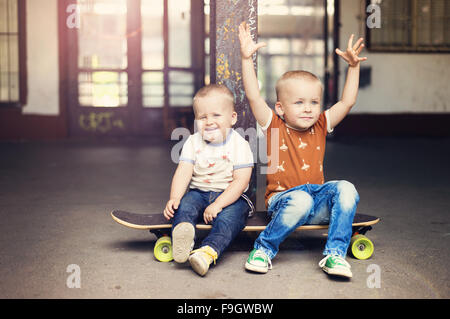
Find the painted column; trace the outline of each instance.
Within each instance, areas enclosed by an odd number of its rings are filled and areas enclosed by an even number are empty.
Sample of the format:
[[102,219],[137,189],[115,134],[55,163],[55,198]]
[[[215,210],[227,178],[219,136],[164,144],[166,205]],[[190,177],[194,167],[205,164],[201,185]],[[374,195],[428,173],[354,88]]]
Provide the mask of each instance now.
[[[240,46],[238,35],[238,28],[241,22],[245,21],[249,24],[252,36],[255,41],[257,40],[257,0],[211,0],[210,7],[210,23],[211,71],[211,83],[224,84],[235,94],[235,108],[238,115],[238,120],[234,128],[239,132],[248,140],[254,154],[255,163],[257,158],[256,122],[246,98],[242,80]],[[247,194],[254,203],[256,203],[256,175],[257,169],[255,165]],[[256,53],[253,58],[254,65],[256,70]]]

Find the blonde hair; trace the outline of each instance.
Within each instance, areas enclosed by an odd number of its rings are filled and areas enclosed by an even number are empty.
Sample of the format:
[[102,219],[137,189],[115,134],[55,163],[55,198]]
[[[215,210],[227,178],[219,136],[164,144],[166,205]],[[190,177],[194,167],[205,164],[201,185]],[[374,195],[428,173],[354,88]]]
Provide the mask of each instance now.
[[195,108],[196,102],[199,98],[202,98],[207,96],[213,93],[221,94],[223,97],[231,103],[232,109],[234,112],[235,99],[233,94],[230,89],[226,86],[222,84],[210,84],[205,86],[198,90],[193,99],[194,112],[195,112]]
[[294,79],[298,79],[307,81],[316,82],[320,84],[322,92],[323,92],[323,85],[319,78],[317,76],[310,72],[302,70],[295,70],[291,71],[286,72],[277,80],[275,89],[276,89],[277,102],[278,101],[280,100],[280,92],[282,91],[283,87],[282,88],[283,84],[286,80]]

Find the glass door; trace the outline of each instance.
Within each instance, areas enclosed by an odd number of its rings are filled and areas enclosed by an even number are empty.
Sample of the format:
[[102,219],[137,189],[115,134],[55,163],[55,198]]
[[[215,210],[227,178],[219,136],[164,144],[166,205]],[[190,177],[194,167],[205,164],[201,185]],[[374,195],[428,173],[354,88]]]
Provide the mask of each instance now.
[[76,6],[77,22],[76,27],[68,28],[67,39],[68,83],[68,100],[70,136],[160,136],[169,137],[172,129],[178,126],[190,127],[193,120],[192,105],[192,97],[197,89],[203,85],[205,69],[204,36],[204,0],[68,0],[66,4]]
[[318,76],[324,84],[323,106],[327,108],[334,103],[336,88],[334,50],[334,33],[338,32],[334,24],[334,0],[280,0],[276,1],[266,0],[259,0],[258,5],[258,41],[267,43],[267,48],[259,51],[258,56],[258,77],[260,81],[262,94],[270,105],[274,106],[276,102],[275,85],[279,77],[288,70],[306,70]]

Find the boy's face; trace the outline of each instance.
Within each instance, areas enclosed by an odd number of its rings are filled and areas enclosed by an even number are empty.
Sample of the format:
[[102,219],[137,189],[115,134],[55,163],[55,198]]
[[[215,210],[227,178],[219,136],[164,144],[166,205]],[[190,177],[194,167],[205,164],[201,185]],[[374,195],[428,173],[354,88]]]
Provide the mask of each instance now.
[[279,100],[276,104],[275,107],[278,114],[283,116],[286,123],[290,126],[301,131],[307,130],[317,122],[321,111],[321,102],[322,88],[319,82],[301,79],[288,79],[284,81],[282,89],[280,92]]
[[233,109],[233,103],[222,94],[220,93],[212,92],[207,96],[197,98],[195,104],[195,121],[198,129],[204,140],[213,143],[220,143],[226,140],[227,135],[232,127],[237,121],[237,114]]

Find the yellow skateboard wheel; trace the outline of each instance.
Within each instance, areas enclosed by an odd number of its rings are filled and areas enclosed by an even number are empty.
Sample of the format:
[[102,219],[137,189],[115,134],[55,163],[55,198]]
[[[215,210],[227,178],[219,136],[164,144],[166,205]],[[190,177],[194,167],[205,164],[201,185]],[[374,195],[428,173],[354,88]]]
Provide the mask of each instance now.
[[374,246],[371,240],[369,240],[366,236],[359,234],[354,236],[351,239],[350,248],[351,246],[351,252],[354,257],[358,259],[363,260],[367,259],[371,257],[374,251]]
[[154,255],[157,260],[163,262],[169,262],[173,260],[172,251],[172,245],[171,238],[168,236],[163,236],[156,241],[154,248]]

